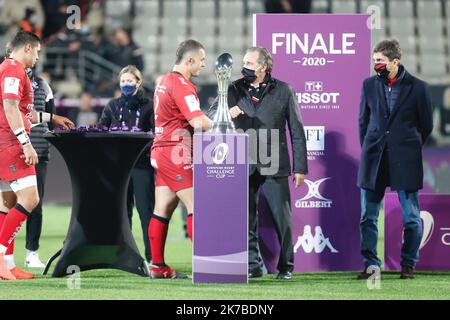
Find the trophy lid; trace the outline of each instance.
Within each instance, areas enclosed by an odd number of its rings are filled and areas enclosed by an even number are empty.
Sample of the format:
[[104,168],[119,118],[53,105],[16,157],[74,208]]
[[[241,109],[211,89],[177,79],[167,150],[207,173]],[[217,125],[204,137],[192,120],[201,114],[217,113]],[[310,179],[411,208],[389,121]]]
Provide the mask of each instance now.
[[232,67],[233,61],[232,56],[228,53],[223,53],[217,58],[215,66],[216,71],[221,71],[229,69]]

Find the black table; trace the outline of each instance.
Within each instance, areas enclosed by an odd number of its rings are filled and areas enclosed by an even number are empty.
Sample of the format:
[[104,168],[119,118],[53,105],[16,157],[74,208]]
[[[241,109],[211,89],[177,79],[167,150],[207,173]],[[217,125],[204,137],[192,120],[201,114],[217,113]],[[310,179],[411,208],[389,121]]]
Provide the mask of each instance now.
[[53,256],[49,261],[44,272],[47,273],[53,260],[60,255],[52,275],[54,277],[61,277],[73,273],[74,267],[80,271],[109,268],[122,270],[143,276],[148,276],[148,269],[145,260],[141,257],[132,234],[126,211],[126,195],[131,171],[136,161],[143,150],[153,139],[151,135],[140,132],[47,132],[44,137],[57,148],[65,160],[71,177],[72,187],[72,212],[68,232],[62,249]]

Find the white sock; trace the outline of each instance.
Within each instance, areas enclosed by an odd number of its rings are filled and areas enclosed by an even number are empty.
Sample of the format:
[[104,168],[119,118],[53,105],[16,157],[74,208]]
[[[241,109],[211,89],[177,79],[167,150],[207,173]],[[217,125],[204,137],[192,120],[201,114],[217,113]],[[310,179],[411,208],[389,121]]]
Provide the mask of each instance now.
[[27,249],[27,256],[28,256],[33,253],[36,253],[37,255],[38,251],[32,251]]
[[5,259],[4,257],[6,263],[9,270],[11,270],[16,267],[14,260],[14,256],[12,254],[10,255],[5,255]]
[[6,251],[7,249],[8,248],[0,244],[0,254],[4,254]]

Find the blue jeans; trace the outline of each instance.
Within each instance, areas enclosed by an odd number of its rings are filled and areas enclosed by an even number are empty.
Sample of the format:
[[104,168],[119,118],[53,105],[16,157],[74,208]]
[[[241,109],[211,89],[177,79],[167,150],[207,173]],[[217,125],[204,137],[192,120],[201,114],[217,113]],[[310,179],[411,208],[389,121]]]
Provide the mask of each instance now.
[[[418,192],[397,191],[402,211],[402,217],[404,228],[404,241],[401,252],[401,266],[404,268],[415,268],[419,258],[419,248],[422,237],[422,227],[418,199]],[[364,263],[366,267],[373,265],[381,266],[381,261],[377,255],[378,225],[378,218],[380,206],[384,196],[384,190],[380,191],[374,191],[361,189],[361,218],[360,222],[361,242],[361,253],[364,258]]]

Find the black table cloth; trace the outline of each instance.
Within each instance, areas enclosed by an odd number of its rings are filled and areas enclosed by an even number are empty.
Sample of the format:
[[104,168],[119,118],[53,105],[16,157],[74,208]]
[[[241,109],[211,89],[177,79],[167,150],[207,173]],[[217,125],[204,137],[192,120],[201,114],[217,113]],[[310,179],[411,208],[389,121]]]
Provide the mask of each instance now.
[[53,259],[60,255],[52,275],[54,277],[61,277],[71,274],[74,269],[82,271],[93,269],[102,269],[107,268],[118,269],[147,277],[148,270],[145,260],[141,257],[132,234],[126,211],[126,195],[131,171],[141,152],[152,140],[152,136],[142,132],[64,132],[54,133],[50,132],[45,134],[45,138],[57,148],[65,160],[71,177],[72,187],[72,212],[68,232],[62,248],[49,262],[44,273],[48,271]]

